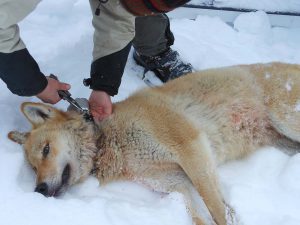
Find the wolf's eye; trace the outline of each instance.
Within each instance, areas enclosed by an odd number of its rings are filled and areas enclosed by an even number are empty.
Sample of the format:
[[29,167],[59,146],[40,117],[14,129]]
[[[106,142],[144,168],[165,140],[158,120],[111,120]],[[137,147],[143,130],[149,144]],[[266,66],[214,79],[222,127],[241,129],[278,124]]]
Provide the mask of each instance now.
[[50,147],[48,142],[43,149],[43,156],[44,158],[47,157],[48,153],[49,155]]

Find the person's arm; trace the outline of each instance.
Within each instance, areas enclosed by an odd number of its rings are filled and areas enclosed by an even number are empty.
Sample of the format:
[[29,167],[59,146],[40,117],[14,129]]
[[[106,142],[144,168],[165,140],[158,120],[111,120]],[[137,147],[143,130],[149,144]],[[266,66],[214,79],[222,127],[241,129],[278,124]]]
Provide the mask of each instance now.
[[45,76],[41,73],[37,63],[32,57],[26,49],[22,49],[11,53],[4,53],[0,52],[0,75],[1,79],[5,82],[8,88],[11,92],[20,96],[33,96],[38,94],[44,90],[47,86],[48,82]]
[[121,81],[124,70],[127,60],[128,55],[131,47],[131,42],[122,49],[116,52],[106,56],[104,56],[94,61],[91,65],[91,79],[90,88],[94,90],[104,91],[111,96],[117,95]]
[[95,12],[99,4],[99,0],[90,0],[93,17],[93,25],[95,29],[94,34],[94,38],[93,61],[91,67],[91,89],[105,91],[111,96],[116,95],[121,82],[122,75],[127,61],[128,54],[130,50],[131,44],[135,34],[135,30],[134,26],[135,22],[135,17],[127,11],[120,2],[119,0],[110,0],[106,3],[100,4],[100,15],[96,15]]
[[0,4],[0,17],[1,15],[0,24],[0,76],[12,93],[22,96],[32,96],[39,93],[46,88],[48,82],[45,76],[41,72],[36,62],[29,53],[20,37],[19,26],[16,24],[20,21],[34,9],[37,3],[19,3],[22,5],[18,5],[16,1],[13,0],[9,1],[2,0]]
[[98,0],[90,0],[91,7],[93,15],[93,25],[95,29],[94,38],[93,61],[91,67],[91,77],[90,88],[93,90],[89,100],[91,111],[96,120],[98,119],[102,119],[108,116],[112,113],[112,104],[109,96],[117,95],[118,91],[131,46],[131,42],[135,34],[134,22],[135,24],[135,17],[124,9],[119,0],[110,0],[106,3],[100,5],[100,15],[95,15],[95,12],[98,6],[99,2]]
[[57,93],[57,89],[69,89],[69,85],[64,84],[46,77],[40,70],[38,65],[34,59],[27,50],[25,45],[21,39],[19,29],[17,23],[30,13],[35,7],[39,1],[30,1],[0,0],[0,77],[6,84],[9,90],[13,93],[22,96],[33,96],[35,95],[45,102],[52,103],[57,103],[60,99]]

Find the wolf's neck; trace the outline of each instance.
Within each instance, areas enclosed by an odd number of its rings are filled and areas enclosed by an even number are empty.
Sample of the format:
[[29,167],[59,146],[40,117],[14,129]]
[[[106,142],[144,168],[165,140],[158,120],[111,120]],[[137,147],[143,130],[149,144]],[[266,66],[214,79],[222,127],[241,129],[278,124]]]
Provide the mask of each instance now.
[[76,140],[74,149],[77,149],[76,154],[77,152],[77,157],[80,163],[81,172],[80,176],[86,178],[89,174],[93,167],[93,159],[97,153],[98,149],[96,145],[97,132],[98,128],[91,123],[85,123],[87,122],[81,118],[83,117],[79,117],[75,119],[77,120],[70,120],[70,126],[75,126],[74,131],[74,135],[76,135],[75,140]]
[[101,155],[97,154],[96,158],[95,165],[94,165],[97,178],[99,179],[101,184],[104,184],[109,182],[113,180],[117,180],[121,178],[123,173],[123,169],[122,164],[123,166],[122,160],[122,156],[119,154],[110,149],[106,149]]
[[114,129],[114,126],[111,124],[99,132],[100,133],[98,137],[96,145],[97,145],[98,151],[94,159],[94,170],[98,179],[99,179],[101,184],[106,183],[112,180],[116,180],[120,179],[123,175],[124,171],[124,160],[122,152],[122,145],[120,142],[121,138],[119,138],[120,133],[120,129]]

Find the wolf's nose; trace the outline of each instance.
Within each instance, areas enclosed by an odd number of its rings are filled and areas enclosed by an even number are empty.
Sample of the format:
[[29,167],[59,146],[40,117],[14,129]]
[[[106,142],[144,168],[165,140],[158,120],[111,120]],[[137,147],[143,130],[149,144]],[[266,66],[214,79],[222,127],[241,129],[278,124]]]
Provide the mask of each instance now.
[[45,183],[41,183],[37,185],[35,189],[35,193],[36,192],[43,194],[45,196],[49,195],[48,194],[48,185]]

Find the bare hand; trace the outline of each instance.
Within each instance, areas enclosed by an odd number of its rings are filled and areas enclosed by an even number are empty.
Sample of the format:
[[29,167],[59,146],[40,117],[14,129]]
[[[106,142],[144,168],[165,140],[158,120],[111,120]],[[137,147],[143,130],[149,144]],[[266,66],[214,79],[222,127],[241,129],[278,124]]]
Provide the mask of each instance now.
[[97,121],[102,120],[112,114],[112,104],[110,96],[107,93],[103,91],[98,91],[94,90],[91,94],[89,99],[89,103],[90,111],[95,121],[96,120]]
[[47,76],[48,84],[44,90],[35,97],[37,97],[43,101],[43,102],[48,103],[54,104],[60,101],[61,99],[58,94],[58,90],[68,90],[72,87],[69,84],[60,82],[60,81],[54,79]]

